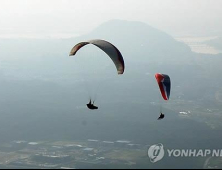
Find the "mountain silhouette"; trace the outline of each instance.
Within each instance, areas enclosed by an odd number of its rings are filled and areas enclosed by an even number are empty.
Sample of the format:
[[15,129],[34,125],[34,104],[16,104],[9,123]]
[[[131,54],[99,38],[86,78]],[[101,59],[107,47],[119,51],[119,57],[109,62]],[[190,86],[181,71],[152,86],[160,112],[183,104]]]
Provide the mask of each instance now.
[[104,39],[112,43],[118,47],[126,58],[130,60],[142,60],[142,62],[146,61],[151,63],[154,62],[167,63],[165,64],[179,63],[184,62],[189,63],[193,61],[193,54],[188,46],[183,43],[177,41],[171,36],[166,33],[148,25],[144,23],[135,21],[115,20],[111,20],[104,23],[99,26],[89,33],[83,36],[81,36],[75,39],[75,42],[87,40],[92,39]]

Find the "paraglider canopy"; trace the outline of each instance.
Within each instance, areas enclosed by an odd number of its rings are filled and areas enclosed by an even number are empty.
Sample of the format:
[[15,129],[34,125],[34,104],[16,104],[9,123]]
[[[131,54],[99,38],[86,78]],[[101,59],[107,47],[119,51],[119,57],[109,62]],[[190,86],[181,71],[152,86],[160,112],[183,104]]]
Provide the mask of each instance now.
[[160,91],[164,100],[169,100],[170,97],[171,85],[170,77],[168,75],[157,73],[155,76],[158,84],[159,86]]
[[95,45],[96,46],[102,50],[111,58],[117,69],[118,74],[123,74],[124,72],[125,67],[124,60],[121,53],[120,52],[114,45],[104,40],[94,39],[89,41],[81,42],[75,45],[72,49],[69,55],[70,56],[74,56],[78,51],[79,50],[86,45],[91,44]]

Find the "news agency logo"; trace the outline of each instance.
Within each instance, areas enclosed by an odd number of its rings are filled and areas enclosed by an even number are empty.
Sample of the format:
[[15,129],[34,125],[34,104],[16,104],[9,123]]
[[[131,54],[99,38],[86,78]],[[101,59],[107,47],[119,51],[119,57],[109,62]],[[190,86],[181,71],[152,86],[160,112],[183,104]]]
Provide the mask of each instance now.
[[220,149],[214,149],[212,150],[208,149],[202,150],[204,149],[169,149],[165,150],[164,147],[163,144],[159,143],[161,144],[153,145],[148,149],[148,157],[149,157],[151,162],[154,163],[155,163],[162,160],[163,159],[165,155],[165,151],[166,151],[167,156],[170,157],[178,158],[179,157],[194,157],[192,158],[199,157],[221,157],[222,159],[222,150]]
[[151,162],[154,163],[158,162],[158,161],[162,160],[165,154],[164,148],[163,144],[159,143],[161,144],[153,145],[148,149],[148,155],[150,159]]

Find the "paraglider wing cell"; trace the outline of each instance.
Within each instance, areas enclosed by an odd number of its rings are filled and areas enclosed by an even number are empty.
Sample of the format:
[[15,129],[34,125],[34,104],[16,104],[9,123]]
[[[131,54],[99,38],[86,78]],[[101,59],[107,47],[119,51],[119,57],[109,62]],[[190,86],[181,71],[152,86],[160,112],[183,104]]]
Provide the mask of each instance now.
[[159,86],[162,96],[164,100],[169,100],[170,96],[171,84],[170,77],[168,75],[162,74],[156,74],[155,76],[157,80],[157,82]]
[[83,42],[79,43],[73,47],[73,48],[70,53],[70,56],[75,55],[79,49],[86,45],[91,44],[95,45],[96,46],[102,50],[111,58],[115,65],[117,69],[119,75],[124,73],[125,66],[124,61],[122,55],[118,49],[115,46],[108,42],[103,40],[90,40],[92,41]]
[[86,42],[82,42],[80,43],[79,43],[73,47],[69,55],[70,56],[72,56],[76,54],[79,49],[88,44],[90,43]]

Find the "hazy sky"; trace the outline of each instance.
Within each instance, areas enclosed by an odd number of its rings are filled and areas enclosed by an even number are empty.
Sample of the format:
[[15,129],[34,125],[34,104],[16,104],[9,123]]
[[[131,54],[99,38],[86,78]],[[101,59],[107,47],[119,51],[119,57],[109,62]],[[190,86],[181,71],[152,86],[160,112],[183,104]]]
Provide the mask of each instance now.
[[213,35],[222,34],[222,0],[0,0],[0,37],[34,37],[38,38],[47,37],[68,37],[87,33],[100,24],[111,19],[120,19],[136,21],[142,21],[150,25],[169,33],[174,36],[181,35]]

